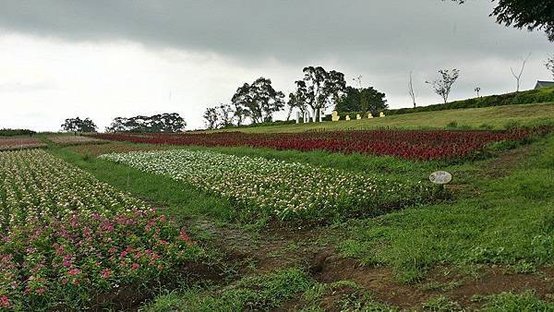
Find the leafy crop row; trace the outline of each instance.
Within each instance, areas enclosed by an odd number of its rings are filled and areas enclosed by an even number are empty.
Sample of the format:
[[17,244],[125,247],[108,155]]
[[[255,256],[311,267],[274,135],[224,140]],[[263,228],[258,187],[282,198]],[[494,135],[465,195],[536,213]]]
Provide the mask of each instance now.
[[[94,307],[96,301],[109,301],[110,296],[115,299],[119,291],[138,285],[147,285],[170,274],[180,265],[195,256],[197,248],[192,245],[186,233],[141,202],[97,180],[89,174],[41,150],[0,152],[0,309],[27,310],[77,310]],[[110,295],[101,300],[101,295]]]
[[331,218],[343,216],[363,214],[375,214],[388,209],[393,209],[427,199],[431,196],[432,189],[419,182],[393,181],[383,178],[347,172],[330,168],[320,168],[306,164],[231,155],[202,151],[171,150],[154,152],[134,152],[123,154],[107,154],[99,157],[121,163],[146,172],[168,176],[174,179],[188,183],[206,191],[221,195],[230,199],[248,215],[277,217],[284,219],[291,217],[303,217],[313,221],[327,221]]
[[409,131],[397,130],[348,131],[332,132],[292,133],[268,134],[252,134],[236,132],[232,132],[189,134],[147,134],[143,135],[123,134],[103,134],[98,136],[104,139],[142,143],[211,146],[239,146],[264,147],[282,150],[291,149],[303,151],[323,150],[334,152],[371,154],[376,155],[388,155],[408,159],[425,160],[449,159],[466,157],[482,149],[488,144],[501,141],[518,141],[529,137],[537,132],[547,131],[547,129],[519,129],[510,131],[455,131],[435,130],[429,131],[413,130]]

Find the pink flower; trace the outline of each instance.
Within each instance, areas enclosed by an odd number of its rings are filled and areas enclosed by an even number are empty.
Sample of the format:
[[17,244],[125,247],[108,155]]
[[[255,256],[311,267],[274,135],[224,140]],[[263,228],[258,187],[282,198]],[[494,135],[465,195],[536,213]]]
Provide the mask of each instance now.
[[131,267],[133,271],[134,270],[136,270],[141,266],[137,263],[133,263]]
[[68,272],[68,274],[73,276],[77,275],[81,273],[81,270],[80,270],[76,268],[72,268],[74,269],[70,269]]
[[106,268],[107,269],[102,270],[101,275],[102,278],[107,279],[111,276],[111,270]]
[[43,294],[46,290],[46,288],[44,287],[39,287],[41,288],[38,288],[34,291],[38,294]]
[[64,260],[63,262],[63,266],[66,267],[71,267],[71,261],[69,260]]
[[7,296],[3,295],[1,296],[0,297],[0,307],[5,308],[9,308],[11,304],[9,298]]
[[180,232],[179,238],[189,245],[191,244],[191,240],[187,233],[186,233],[184,229],[181,229]]

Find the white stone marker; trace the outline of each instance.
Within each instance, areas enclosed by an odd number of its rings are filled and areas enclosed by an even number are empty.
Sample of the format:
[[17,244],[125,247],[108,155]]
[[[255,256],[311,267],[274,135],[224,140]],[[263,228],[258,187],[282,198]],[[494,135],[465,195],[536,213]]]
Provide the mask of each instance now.
[[340,120],[340,116],[339,116],[337,111],[333,111],[332,114],[332,121],[335,122]]

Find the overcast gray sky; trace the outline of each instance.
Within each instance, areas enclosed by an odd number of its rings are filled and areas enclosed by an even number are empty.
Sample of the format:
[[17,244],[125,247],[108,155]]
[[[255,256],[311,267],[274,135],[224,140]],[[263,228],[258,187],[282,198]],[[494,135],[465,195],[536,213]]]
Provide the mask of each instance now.
[[518,68],[525,57],[531,53],[522,81],[522,89],[532,89],[537,79],[551,79],[543,63],[554,48],[543,33],[512,29],[494,23],[494,19],[488,16],[493,6],[489,0],[471,0],[463,6],[437,0],[200,0],[153,0],[149,1],[129,0],[35,0],[1,0],[0,6],[0,127],[30,128],[38,130],[58,130],[65,117],[91,117],[103,129],[114,117],[175,111],[183,116],[191,129],[203,126],[202,114],[205,108],[229,101],[238,86],[262,76],[272,79],[275,88],[288,93],[294,90],[294,81],[301,78],[303,66],[318,65],[345,73],[348,82],[362,74],[364,83],[386,93],[391,108],[411,106],[407,90],[408,73],[413,70],[419,105],[441,102],[423,81],[433,79],[440,68],[459,68],[462,75],[452,92],[451,99],[473,97],[475,87],[480,86],[482,95],[515,91],[515,81],[510,73],[510,67]]

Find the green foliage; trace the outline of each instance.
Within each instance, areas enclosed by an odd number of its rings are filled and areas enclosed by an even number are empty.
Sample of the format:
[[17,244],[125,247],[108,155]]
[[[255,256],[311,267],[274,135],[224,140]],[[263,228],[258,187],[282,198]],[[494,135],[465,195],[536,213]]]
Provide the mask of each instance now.
[[305,106],[309,106],[312,110],[316,118],[328,107],[329,103],[337,103],[346,90],[346,84],[343,73],[334,70],[326,71],[322,66],[308,66],[303,69],[304,76],[302,80],[296,81],[297,90],[295,94],[296,98],[299,99],[304,100]]
[[361,89],[350,87],[346,87],[346,96],[340,99],[334,109],[340,113],[349,112],[360,112],[361,115],[366,115],[366,112],[371,112],[375,117],[380,112],[385,110],[389,107],[386,103],[385,94],[378,91],[371,87]]
[[313,281],[308,277],[306,273],[298,269],[293,268],[280,271],[271,274],[253,277],[247,277],[242,279],[236,283],[224,288],[220,290],[204,291],[197,289],[188,290],[180,294],[175,293],[157,298],[155,302],[144,309],[148,312],[177,311],[189,311],[193,312],[198,311],[212,312],[243,311],[265,311],[277,308],[286,300],[291,298],[297,294],[305,291],[313,286]]
[[0,137],[19,136],[20,136],[26,135],[31,136],[37,133],[36,132],[28,129],[0,129]]
[[269,122],[272,121],[272,114],[279,111],[284,107],[284,95],[281,91],[277,91],[273,88],[271,80],[261,77],[256,80],[251,84],[246,83],[237,89],[231,100],[235,108],[240,108],[241,117],[249,117],[253,123]]
[[392,115],[422,112],[437,111],[455,109],[478,108],[496,106],[500,106],[518,104],[526,104],[541,103],[554,102],[554,88],[544,88],[542,89],[513,93],[474,98],[466,100],[450,102],[445,104],[440,104],[411,108],[393,109],[385,111],[387,115]]
[[[500,0],[490,15],[496,17],[497,23],[518,28],[526,28],[530,31],[536,29],[545,31],[550,41],[554,41],[554,21],[553,17],[554,7],[554,2],[541,0]],[[467,0],[451,0],[459,3],[463,3]]]
[[450,300],[444,296],[439,296],[433,298],[426,302],[423,306],[423,311],[428,312],[447,312],[464,311],[460,305],[456,302]]
[[78,117],[74,118],[70,118],[66,119],[64,123],[61,126],[61,127],[63,131],[72,132],[96,132],[97,128],[97,127],[94,122],[90,119],[89,118],[81,119]]
[[[438,263],[448,263],[457,265],[472,264],[496,264],[515,265],[526,261],[524,267],[528,267],[554,263],[554,214],[553,205],[554,191],[551,187],[554,183],[554,136],[550,135],[546,140],[535,143],[531,155],[524,164],[505,177],[493,179],[477,176],[477,181],[465,181],[480,191],[478,196],[473,195],[461,198],[452,203],[443,203],[391,213],[371,220],[350,221],[350,236],[339,244],[342,255],[359,258],[363,263],[388,265],[394,268],[399,280],[406,282],[418,281],[429,268]],[[463,184],[464,171],[473,170],[471,166],[455,166],[445,169],[453,174],[459,183]]]
[[554,304],[540,300],[533,292],[529,291],[520,294],[508,293],[504,293],[478,298],[476,300],[480,299],[482,301],[486,301],[482,308],[482,311],[487,312],[529,312],[540,311],[545,312],[550,311],[554,311]]
[[121,117],[116,117],[112,122],[110,126],[106,128],[106,132],[133,132],[146,133],[169,132],[180,132],[185,129],[186,123],[182,117],[177,113],[164,113],[162,114],[158,114],[151,116],[137,116],[129,118]]

